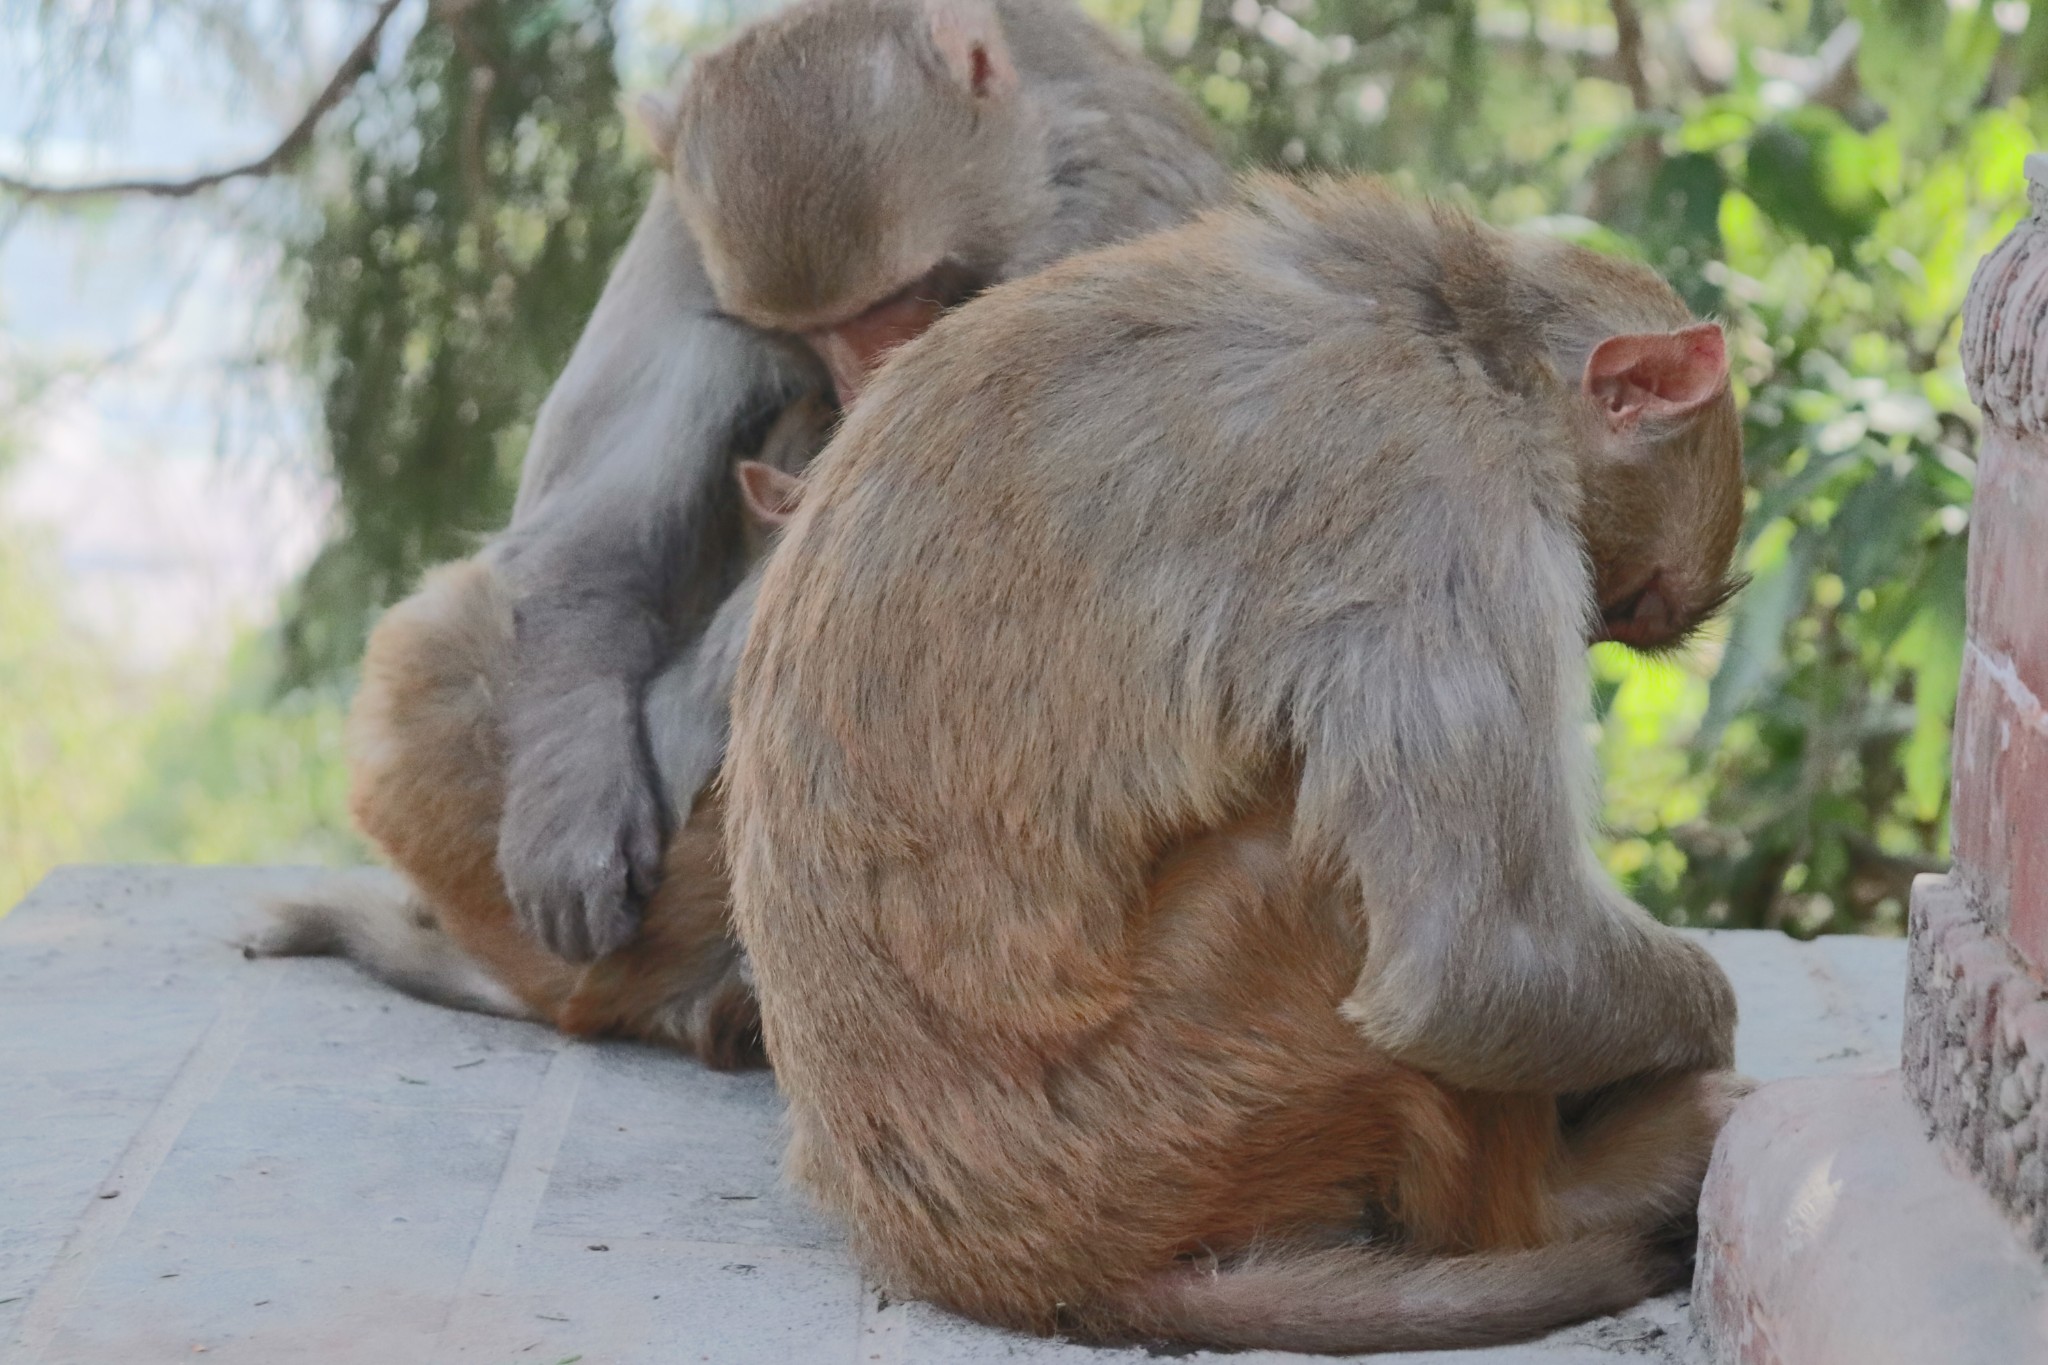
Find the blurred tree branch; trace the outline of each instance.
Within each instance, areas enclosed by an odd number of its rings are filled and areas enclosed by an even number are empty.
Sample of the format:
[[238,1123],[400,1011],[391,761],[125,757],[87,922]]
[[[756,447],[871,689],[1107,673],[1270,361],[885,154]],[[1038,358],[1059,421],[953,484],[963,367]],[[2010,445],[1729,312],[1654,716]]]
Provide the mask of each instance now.
[[1616,55],[1635,110],[1639,114],[1650,112],[1653,104],[1650,86],[1645,69],[1643,28],[1640,15],[1632,0],[1610,0],[1617,38]]
[[[1757,47],[1750,56],[1760,75],[1789,82],[1799,90],[1804,101],[1849,115],[1863,97],[1857,65],[1864,37],[1862,23],[1850,17],[1837,24],[1810,56]],[[1706,96],[1728,92],[1736,76],[1734,49],[1726,37],[1698,19],[1677,24],[1679,56],[1693,88]]]
[[0,173],[0,189],[26,199],[57,202],[118,195],[140,195],[162,198],[187,198],[235,179],[265,176],[288,167],[308,146],[321,121],[373,65],[384,29],[404,0],[383,0],[367,30],[297,121],[269,151],[245,163],[181,179],[130,178],[68,185],[49,184]]

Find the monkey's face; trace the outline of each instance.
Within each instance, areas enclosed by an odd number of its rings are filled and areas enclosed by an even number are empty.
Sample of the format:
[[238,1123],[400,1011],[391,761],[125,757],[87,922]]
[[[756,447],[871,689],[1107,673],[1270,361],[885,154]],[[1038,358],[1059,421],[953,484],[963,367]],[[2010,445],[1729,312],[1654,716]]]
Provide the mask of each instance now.
[[1051,212],[1042,121],[1011,63],[992,12],[922,0],[801,7],[746,34],[699,64],[683,96],[671,155],[683,208],[722,308],[753,325],[802,337],[829,367],[842,403],[850,403],[885,354],[922,332],[940,313],[1001,278],[1022,243]]
[[1593,351],[1582,386],[1595,411],[1594,455],[1584,466],[1581,529],[1593,567],[1597,618],[1588,633],[1593,640],[1615,640],[1640,650],[1655,651],[1678,647],[1734,594],[1741,582],[1728,574],[1740,532],[1743,503],[1741,427],[1727,384],[1725,348],[1718,326],[1702,324],[1675,332],[1611,338]]
[[826,365],[842,408],[851,406],[865,386],[866,379],[891,352],[920,335],[944,313],[973,297],[991,282],[988,273],[948,257],[890,295],[839,321],[805,329],[799,334]]

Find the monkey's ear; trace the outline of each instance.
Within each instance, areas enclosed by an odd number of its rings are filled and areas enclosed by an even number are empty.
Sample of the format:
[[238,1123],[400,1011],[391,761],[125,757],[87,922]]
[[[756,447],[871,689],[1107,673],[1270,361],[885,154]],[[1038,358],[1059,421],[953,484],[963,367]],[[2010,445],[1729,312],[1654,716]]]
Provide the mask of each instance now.
[[758,524],[770,530],[779,529],[793,517],[799,506],[803,482],[798,477],[761,461],[743,460],[736,464],[734,470],[747,515]]
[[663,163],[672,162],[680,115],[680,107],[669,98],[651,93],[644,93],[635,99],[631,106],[632,121],[636,124]]
[[927,0],[926,10],[931,40],[956,84],[976,98],[1004,98],[1018,86],[1018,76],[993,6],[985,0]]
[[1717,397],[1727,385],[1728,367],[1725,339],[1717,323],[1700,323],[1674,332],[1615,335],[1601,342],[1589,356],[1582,381],[1583,391],[1599,406],[1614,430],[1625,433],[1634,429],[1644,418],[1672,420],[1695,412]]

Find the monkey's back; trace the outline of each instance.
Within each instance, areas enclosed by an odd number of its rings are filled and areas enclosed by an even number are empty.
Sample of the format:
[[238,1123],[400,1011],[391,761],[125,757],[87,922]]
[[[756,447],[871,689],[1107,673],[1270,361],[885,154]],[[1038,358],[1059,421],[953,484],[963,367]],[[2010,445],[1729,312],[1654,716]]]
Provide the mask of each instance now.
[[[1072,261],[966,308],[893,361],[816,466],[803,509],[770,565],[738,682],[727,776],[737,924],[755,962],[768,1044],[792,1107],[797,1174],[841,1212],[899,1285],[990,1317],[1019,1319],[1013,1286],[1024,1280],[1072,1294],[1169,1257],[1192,1235],[1250,1236],[1243,1224],[1208,1228],[1263,1153],[1325,1139],[1354,1203],[1393,1180],[1413,1134],[1455,1149],[1436,1087],[1374,1054],[1336,1013],[1365,949],[1331,861],[1293,825],[1305,738],[1289,726],[1334,636],[1370,651],[1380,605],[1437,565],[1518,555],[1515,538],[1567,535],[1575,494],[1551,376],[1524,356],[1457,348],[1425,323],[1445,268],[1426,212],[1367,195],[1341,241],[1305,200],[1284,194],[1147,241]],[[1218,861],[1242,891],[1163,915],[1162,870],[1190,858]],[[1457,432],[1499,419],[1504,404],[1519,414],[1526,447],[1459,451]],[[1301,1220],[1317,1210],[1257,1203],[1239,1217]],[[1195,983],[1171,984],[1195,940]],[[1568,615],[1584,584],[1556,587]]]

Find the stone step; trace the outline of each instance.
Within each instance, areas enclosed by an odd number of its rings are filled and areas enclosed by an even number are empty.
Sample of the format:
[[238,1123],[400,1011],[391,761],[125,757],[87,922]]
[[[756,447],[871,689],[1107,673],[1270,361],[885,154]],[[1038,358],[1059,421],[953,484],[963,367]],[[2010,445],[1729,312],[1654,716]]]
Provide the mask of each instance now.
[[[572,1044],[538,1027],[441,1010],[393,995],[333,961],[244,961],[230,944],[269,898],[310,892],[327,873],[306,870],[77,868],[56,873],[0,924],[0,1359],[11,1365],[149,1365],[176,1360],[225,1365],[429,1365],[440,1362],[630,1365],[780,1362],[892,1365],[1149,1360],[1145,1352],[1099,1350],[987,1331],[921,1305],[884,1302],[849,1264],[838,1231],[779,1184],[779,1103],[767,1076],[717,1076],[679,1058],[630,1044]],[[1897,1065],[1906,946],[1898,941],[1834,939],[1803,945],[1771,933],[1707,934],[1741,996],[1740,1064],[1758,1077],[1868,1073]],[[1400,1358],[1416,1365],[1593,1365],[1686,1359],[1690,1322],[1681,1294],[1520,1347]],[[1189,1359],[1263,1365],[1299,1357],[1252,1353]]]
[[1709,1359],[1734,1365],[2033,1365],[2048,1361],[2048,1274],[1986,1192],[1947,1160],[1896,1072],[1876,1076],[1797,1079],[1768,1084],[1743,1102],[1723,1133],[1702,1200],[1699,1269],[1694,1289]]

